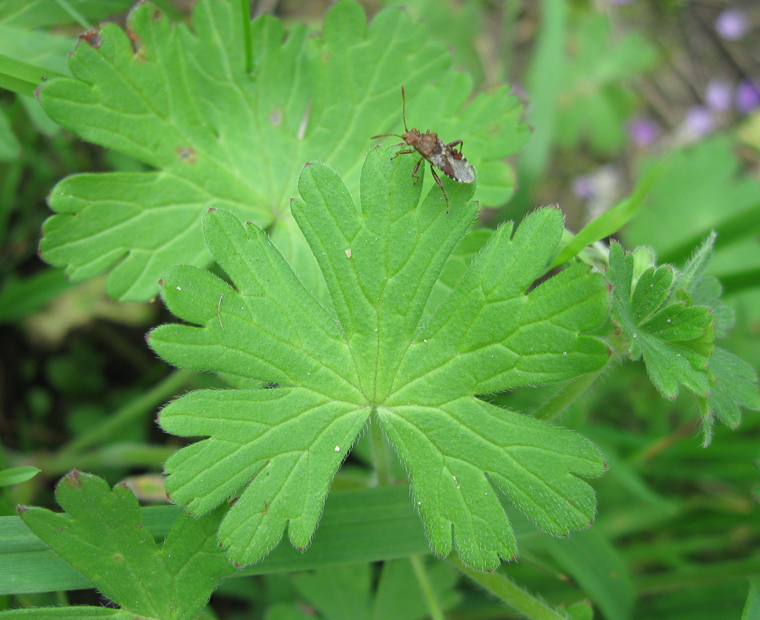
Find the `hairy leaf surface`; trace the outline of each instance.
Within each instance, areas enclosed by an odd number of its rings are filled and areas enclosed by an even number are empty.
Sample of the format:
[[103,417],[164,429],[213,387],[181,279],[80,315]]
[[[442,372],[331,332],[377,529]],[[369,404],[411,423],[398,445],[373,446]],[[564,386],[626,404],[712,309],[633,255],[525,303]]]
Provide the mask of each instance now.
[[286,528],[293,545],[306,548],[316,527],[332,477],[370,418],[386,432],[410,473],[414,500],[436,553],[447,556],[454,543],[465,562],[479,568],[494,568],[517,553],[513,532],[499,499],[500,490],[541,528],[559,536],[588,525],[595,513],[594,490],[578,478],[600,476],[605,464],[597,447],[570,431],[492,405],[475,395],[569,378],[599,369],[609,358],[606,344],[581,332],[599,327],[606,315],[607,293],[602,276],[579,264],[529,290],[544,271],[563,231],[562,213],[552,208],[538,210],[517,227],[504,225],[492,237],[444,302],[428,317],[423,310],[448,257],[474,221],[477,208],[471,186],[444,180],[452,206],[448,215],[440,190],[435,186],[420,205],[421,187],[409,178],[414,161],[392,157],[394,149],[371,149],[362,172],[360,205],[356,205],[337,173],[322,163],[304,167],[293,212],[323,272],[332,303],[328,311],[311,296],[264,232],[255,224],[242,225],[232,213],[212,210],[204,221],[208,249],[231,280],[231,284],[193,266],[171,267],[163,277],[162,295],[169,309],[190,324],[161,326],[152,332],[149,342],[162,357],[180,366],[222,372],[268,382],[271,389],[196,391],[168,405],[159,416],[163,429],[182,436],[208,437],[176,453],[166,464],[168,494],[194,513],[205,513],[230,497],[239,497],[220,527],[220,539],[238,564],[258,561],[278,543]]
[[57,514],[42,508],[26,508],[21,511],[21,516],[26,525],[63,559],[85,576],[108,598],[121,606],[121,610],[92,607],[64,607],[53,609],[31,609],[6,612],[2,617],[65,618],[143,618],[147,620],[192,620],[203,608],[221,579],[236,570],[216,543],[216,530],[222,515],[222,509],[198,519],[182,514],[170,531],[162,547],[158,548],[152,535],[142,524],[139,505],[131,490],[124,485],[117,485],[112,491],[103,479],[74,470],[60,481],[56,490],[56,498],[67,513]]
[[[375,134],[402,131],[401,84],[406,84],[408,122],[438,132],[444,140],[464,139],[467,158],[481,169],[480,201],[489,205],[503,204],[514,186],[511,170],[504,160],[524,143],[528,133],[520,121],[520,105],[504,86],[479,95],[467,104],[473,85],[466,73],[449,70],[450,56],[442,45],[428,41],[426,30],[398,8],[379,12],[368,27],[362,8],[353,1],[340,2],[328,13],[320,36],[297,24],[286,33],[282,23],[266,14],[251,23],[243,22],[237,1],[201,0],[193,12],[194,31],[172,22],[151,3],[141,3],[131,12],[126,31],[111,23],[82,41],[70,59],[71,78],[52,80],[40,90],[40,101],[52,119],[89,141],[126,154],[149,167],[146,171],[75,175],[60,182],[51,192],[50,205],[58,214],[46,221],[41,249],[46,261],[65,268],[70,278],[80,280],[111,270],[106,287],[110,294],[125,301],[148,300],[156,294],[156,282],[167,265],[182,263],[208,267],[211,259],[202,240],[201,215],[210,207],[223,208],[263,226],[285,227],[275,234],[291,237],[289,205],[301,167],[309,160],[322,159],[340,172],[355,196],[362,158]],[[279,243],[295,255],[302,244],[298,235]]]

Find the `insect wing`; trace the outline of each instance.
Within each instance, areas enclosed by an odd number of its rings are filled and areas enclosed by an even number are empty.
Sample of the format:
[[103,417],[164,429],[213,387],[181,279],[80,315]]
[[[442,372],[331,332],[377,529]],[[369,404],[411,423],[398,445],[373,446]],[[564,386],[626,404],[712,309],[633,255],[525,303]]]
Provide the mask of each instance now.
[[470,183],[474,181],[474,171],[472,167],[461,154],[455,152],[449,147],[439,140],[432,152],[426,159],[433,165],[442,171],[451,178],[462,183]]
[[462,183],[472,183],[475,179],[474,170],[464,157],[456,158],[457,159],[452,158],[449,160],[455,174],[449,176]]

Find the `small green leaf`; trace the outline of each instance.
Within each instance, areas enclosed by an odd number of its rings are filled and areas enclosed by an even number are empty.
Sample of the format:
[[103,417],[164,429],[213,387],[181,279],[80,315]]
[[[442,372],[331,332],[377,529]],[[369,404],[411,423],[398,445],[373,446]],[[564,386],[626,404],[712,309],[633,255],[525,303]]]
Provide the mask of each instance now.
[[689,300],[676,298],[674,294],[676,275],[671,265],[650,266],[641,272],[637,281],[634,277],[634,254],[626,254],[619,244],[613,243],[610,249],[610,264],[608,276],[613,288],[613,317],[628,339],[631,356],[635,359],[642,355],[651,381],[665,397],[675,399],[680,383],[699,396],[707,396],[710,389],[708,361],[712,353],[714,335],[713,316],[708,307],[691,305]]
[[729,427],[734,429],[738,427],[741,421],[741,409],[746,408],[754,410],[760,409],[760,394],[758,390],[758,379],[753,367],[731,353],[717,347],[709,363],[709,369],[714,383],[703,409],[708,416],[713,416]]
[[28,481],[42,470],[32,466],[22,466],[0,470],[0,487],[10,486]]
[[[235,571],[216,542],[216,530],[222,515],[221,509],[202,518],[193,518],[183,514],[173,526],[160,550],[149,532],[143,525],[137,500],[125,485],[118,485],[112,490],[98,477],[74,471],[61,480],[56,489],[56,499],[67,512],[59,515],[43,508],[26,508],[20,511],[23,522],[53,550],[92,582],[104,595],[121,606],[123,612],[102,615],[90,608],[75,608],[81,618],[100,617],[132,618],[136,615],[157,620],[192,620],[205,605],[220,579]],[[58,618],[75,616],[50,615]]]
[[213,209],[204,220],[206,243],[232,284],[191,266],[171,267],[163,277],[162,295],[169,309],[190,324],[161,326],[148,339],[159,355],[179,366],[227,373],[268,383],[272,389],[197,391],[172,402],[161,412],[160,426],[176,435],[208,438],[179,451],[166,464],[168,493],[194,513],[205,513],[230,497],[240,496],[220,526],[220,540],[236,563],[256,562],[278,544],[286,528],[293,545],[307,547],[317,525],[330,481],[367,422],[381,425],[410,473],[414,500],[435,552],[445,557],[455,547],[468,565],[492,569],[517,553],[513,531],[499,500],[498,487],[540,527],[558,536],[589,525],[595,514],[594,490],[575,476],[592,477],[602,474],[605,462],[596,446],[578,434],[487,403],[475,395],[566,379],[598,370],[610,359],[607,344],[582,332],[596,329],[606,320],[608,296],[603,278],[579,264],[532,288],[535,280],[543,275],[563,231],[562,213],[552,208],[536,211],[517,230],[505,224],[492,236],[447,297],[428,318],[424,312],[434,286],[455,246],[474,222],[477,209],[472,186],[443,179],[451,203],[448,214],[439,188],[434,187],[420,205],[421,183],[411,182],[413,159],[393,158],[396,148],[370,150],[361,175],[361,202],[357,206],[336,172],[323,163],[304,167],[292,211],[318,262],[331,300],[327,310],[312,297],[262,230],[254,224],[243,225],[230,213]]
[[[80,42],[70,61],[71,78],[53,80],[40,90],[40,101],[50,117],[86,140],[126,154],[152,167],[149,172],[85,174],[65,178],[50,192],[50,207],[58,213],[45,223],[41,251],[46,261],[64,268],[71,279],[84,279],[112,269],[105,287],[110,295],[126,301],[143,301],[155,296],[160,273],[171,264],[210,265],[211,259],[204,245],[199,220],[208,207],[223,208],[263,226],[279,226],[278,222],[289,219],[289,199],[296,193],[299,170],[307,161],[319,159],[341,171],[352,194],[357,195],[362,156],[371,145],[371,135],[402,131],[401,84],[406,84],[408,122],[439,133],[444,140],[463,139],[468,160],[480,170],[481,200],[488,205],[502,204],[510,196],[515,180],[504,158],[517,151],[527,138],[518,100],[503,86],[478,95],[468,103],[473,86],[468,74],[449,70],[450,56],[442,45],[428,41],[426,29],[397,8],[379,12],[368,27],[362,7],[354,1],[337,2],[327,15],[319,36],[296,24],[286,32],[282,23],[268,15],[242,24],[239,3],[201,0],[193,10],[194,33],[183,24],[173,24],[151,3],[139,3],[128,18],[129,35],[114,24],[105,24],[100,32]],[[299,237],[282,244],[301,259]]]

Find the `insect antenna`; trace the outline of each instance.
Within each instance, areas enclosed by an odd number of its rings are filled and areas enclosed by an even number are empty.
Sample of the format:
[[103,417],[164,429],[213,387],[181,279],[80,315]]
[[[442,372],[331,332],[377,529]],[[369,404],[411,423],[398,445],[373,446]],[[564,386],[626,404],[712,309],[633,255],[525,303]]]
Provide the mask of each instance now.
[[[405,116],[405,92],[403,84],[401,88],[402,92],[402,117],[406,133],[408,130],[406,123]],[[393,136],[398,137],[403,139],[403,135],[388,133],[390,134],[384,134],[370,137],[370,139],[377,139],[385,137]]]
[[403,84],[401,88],[402,92],[402,117],[406,133],[408,130],[405,118],[405,92]]

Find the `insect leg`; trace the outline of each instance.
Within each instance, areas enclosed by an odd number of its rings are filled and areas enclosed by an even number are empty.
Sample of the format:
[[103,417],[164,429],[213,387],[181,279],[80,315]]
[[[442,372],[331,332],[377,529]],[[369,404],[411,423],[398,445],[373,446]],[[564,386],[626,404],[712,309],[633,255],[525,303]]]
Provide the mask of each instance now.
[[418,170],[424,158],[420,158],[416,164],[412,172],[412,177],[416,180],[414,181],[415,185],[419,180],[419,178],[417,175]]
[[[463,140],[456,140],[446,145],[450,148],[455,159],[461,160],[463,158],[462,154]],[[459,151],[456,151],[453,147],[459,145]]]
[[416,151],[413,149],[409,149],[411,150],[403,150],[396,153],[391,159],[391,160],[396,158],[398,156],[404,154],[408,154],[413,153]]
[[437,184],[441,190],[444,196],[446,203],[446,208],[447,215],[449,212],[449,200],[442,183],[440,179],[436,173],[432,164],[431,164],[430,168],[433,176]]

